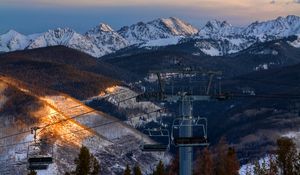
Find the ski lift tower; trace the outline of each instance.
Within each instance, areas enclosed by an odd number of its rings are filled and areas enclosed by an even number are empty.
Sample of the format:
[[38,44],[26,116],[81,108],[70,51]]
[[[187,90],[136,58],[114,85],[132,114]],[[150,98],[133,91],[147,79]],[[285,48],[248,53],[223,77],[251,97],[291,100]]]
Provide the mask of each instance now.
[[[222,100],[224,96],[222,95],[220,91],[217,94],[211,95],[212,83],[214,77],[222,74],[221,72],[213,71],[204,71],[201,69],[186,68],[181,70],[175,69],[154,71],[149,72],[157,75],[158,79],[159,87],[159,91],[151,92],[146,92],[136,97],[136,101],[157,101],[174,102],[178,102],[180,105],[179,109],[180,113],[180,117],[173,121],[180,119],[179,130],[178,139],[174,139],[174,145],[179,147],[179,153],[180,175],[193,175],[193,147],[206,146],[208,145],[207,135],[206,134],[200,139],[194,135],[193,128],[195,125],[194,121],[198,121],[197,117],[193,117],[193,109],[192,102],[197,101],[201,101]],[[204,87],[201,91],[192,91],[189,83],[184,84],[188,88],[178,88],[181,89],[175,92],[176,87],[172,86],[172,93],[165,91],[165,84],[163,80],[167,75],[178,75],[182,78],[187,78],[190,80],[188,82],[191,82],[191,77],[198,75],[205,76],[207,80]],[[207,128],[207,123],[206,126],[202,128]],[[204,133],[208,133],[205,130]]]

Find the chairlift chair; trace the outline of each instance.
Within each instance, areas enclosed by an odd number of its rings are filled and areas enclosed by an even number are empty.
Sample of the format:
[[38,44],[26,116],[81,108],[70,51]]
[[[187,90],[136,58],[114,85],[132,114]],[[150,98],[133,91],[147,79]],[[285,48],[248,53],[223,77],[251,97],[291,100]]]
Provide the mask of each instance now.
[[[207,135],[207,120],[208,119],[199,117],[197,118],[185,118],[182,117],[174,119],[172,127],[171,138],[172,144],[179,147],[192,147],[207,146],[209,145]],[[192,137],[182,137],[178,136],[181,129],[185,128],[186,127],[191,127],[192,129],[193,130],[197,132],[196,128],[202,132],[196,134],[195,136],[194,132]]]
[[156,139],[160,138],[167,142],[167,144],[165,143],[150,143],[152,144],[145,143],[145,139],[143,136],[142,141],[141,148],[143,152],[166,152],[170,147],[170,135],[168,130],[166,129],[157,128],[153,129],[147,129],[142,132],[145,133],[149,137],[153,139],[158,138]]
[[[44,170],[48,169],[48,166],[53,163],[53,147],[47,144],[45,140],[41,140],[39,141],[34,141],[34,143],[29,145],[28,147],[27,158],[28,166],[28,170]],[[43,146],[46,146],[46,148],[43,148]],[[43,151],[45,150],[51,150],[49,151]]]

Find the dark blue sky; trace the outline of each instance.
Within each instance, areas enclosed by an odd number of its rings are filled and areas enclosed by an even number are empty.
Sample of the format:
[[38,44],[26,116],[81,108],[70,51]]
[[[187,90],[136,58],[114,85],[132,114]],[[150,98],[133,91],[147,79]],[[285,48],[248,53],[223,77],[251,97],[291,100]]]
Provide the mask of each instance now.
[[203,17],[204,21],[202,21],[180,12],[180,9],[161,8],[157,7],[153,8],[149,7],[142,7],[138,8],[130,7],[106,7],[84,8],[73,7],[69,8],[65,7],[52,8],[36,8],[4,7],[0,7],[0,19],[1,23],[0,30],[0,34],[10,29],[14,29],[25,34],[40,32],[59,27],[70,27],[79,32],[84,32],[102,22],[111,25],[116,30],[125,25],[129,25],[141,21],[148,21],[157,18],[175,16],[185,20],[197,26],[203,25],[203,22],[209,19],[208,17]]
[[300,5],[292,0],[284,0],[272,3],[268,0],[231,0],[227,1],[215,0],[173,0],[105,0],[16,0],[1,0],[0,5],[0,33],[3,33],[10,29],[26,34],[42,32],[59,27],[70,27],[82,33],[102,22],[109,24],[116,30],[125,25],[129,25],[141,21],[148,21],[157,18],[174,16],[183,19],[197,27],[204,25],[209,20],[213,19],[226,20],[235,25],[245,25],[256,20],[261,20],[272,19],[281,16],[285,16],[289,14],[300,15]]

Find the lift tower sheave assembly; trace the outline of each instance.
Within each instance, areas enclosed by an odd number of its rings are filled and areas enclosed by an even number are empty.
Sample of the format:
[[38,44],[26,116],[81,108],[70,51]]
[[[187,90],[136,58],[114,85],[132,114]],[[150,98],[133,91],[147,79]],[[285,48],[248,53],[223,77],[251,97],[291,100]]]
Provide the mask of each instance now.
[[[193,147],[208,146],[207,131],[207,121],[205,118],[195,117],[193,115],[193,107],[192,102],[197,101],[205,101],[218,100],[223,97],[220,90],[218,94],[211,95],[212,83],[214,76],[219,76],[223,73],[214,71],[204,71],[201,69],[196,70],[189,68],[184,69],[171,69],[167,70],[167,69],[156,71],[150,71],[151,74],[156,74],[159,86],[159,91],[151,92],[146,92],[136,97],[136,101],[156,101],[173,102],[177,102],[180,104],[179,109],[179,117],[175,118],[172,126],[172,130],[171,139],[173,144],[177,147],[179,147],[179,171],[180,175],[193,175]],[[166,83],[164,83],[163,76],[165,79],[167,74],[176,75],[182,78],[187,78],[190,80],[188,82],[183,84],[188,88],[183,88],[175,92],[173,90],[173,86],[171,93],[165,90]],[[191,78],[199,75],[207,77],[207,82],[200,86],[205,86],[203,91],[199,91],[194,93],[191,87]],[[201,128],[202,132],[201,136],[195,136],[195,127]],[[174,131],[174,130],[178,130],[177,136]]]

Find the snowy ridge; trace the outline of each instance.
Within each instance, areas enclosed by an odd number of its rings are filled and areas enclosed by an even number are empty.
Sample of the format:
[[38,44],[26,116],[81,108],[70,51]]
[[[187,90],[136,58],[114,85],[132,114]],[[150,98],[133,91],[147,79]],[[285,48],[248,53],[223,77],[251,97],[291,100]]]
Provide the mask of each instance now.
[[78,33],[71,29],[67,28],[63,29],[59,28],[54,30],[49,30],[49,31],[40,36],[35,39],[29,44],[28,49],[32,49],[37,48],[51,46],[61,45],[65,46],[82,51],[93,56],[97,57],[102,56],[104,51],[99,49],[99,48],[87,38]]
[[195,28],[191,25],[177,18],[169,17],[171,18],[162,18],[151,21],[146,23],[142,22],[128,26],[122,27],[118,32],[119,34],[129,41],[130,44],[135,44],[144,43],[153,40],[163,39],[167,38],[171,38],[175,36],[192,36],[198,33],[198,29]]
[[285,18],[281,17],[279,17],[276,19],[264,22],[255,22],[250,25],[242,31],[242,34],[250,37],[254,37],[263,41],[281,38],[293,35],[298,34],[300,33],[300,17],[291,15],[290,15]]
[[112,30],[110,26],[101,24],[100,26],[94,28],[89,31],[84,35],[80,34],[69,28],[59,28],[45,32],[45,33],[26,36],[16,32],[12,30],[5,34],[0,36],[0,52],[7,52],[19,50],[39,48],[44,47],[61,45],[81,51],[95,57],[100,57],[106,54],[108,54],[125,47],[128,46],[128,42],[118,34]]
[[237,37],[242,30],[242,28],[233,26],[226,21],[221,22],[221,21],[216,20],[212,20],[208,22],[207,23],[200,31],[199,34],[198,34],[200,38],[220,39],[223,37]]
[[127,40],[126,40],[116,32],[114,32],[112,28],[109,25],[100,23],[99,26],[97,26],[90,30],[85,34],[86,38],[92,42],[98,49],[101,53],[97,55],[102,56],[108,54],[126,47],[130,45],[129,44]]
[[277,19],[261,22],[257,21],[253,23],[246,27],[237,27],[233,26],[225,21],[221,21],[213,20],[208,22],[200,31],[197,37],[204,38],[216,39],[225,38],[237,38],[235,37],[242,38],[253,38],[258,39],[262,42],[275,39],[279,39],[285,37],[298,34],[300,33],[300,17],[291,15],[284,17],[278,17]]
[[[264,42],[283,38],[294,35],[300,34],[300,17],[291,15],[286,17],[279,17],[276,19],[263,22],[255,22],[246,27],[235,27],[225,21],[220,21],[214,20],[208,21],[206,25],[199,30],[191,25],[177,18],[172,17],[168,18],[161,18],[148,22],[139,22],[130,26],[126,26],[115,32],[109,25],[102,23],[83,34],[78,33],[71,29],[67,28],[50,30],[44,33],[25,36],[15,31],[11,30],[0,36],[0,52],[6,52],[51,46],[62,45],[84,52],[95,57],[100,57],[117,51],[132,45],[139,47],[157,47],[177,44],[186,38],[197,40],[199,50],[208,55],[215,56],[220,56],[235,53],[245,49],[257,42]],[[289,43],[291,46],[299,48],[299,40]],[[204,42],[201,44],[198,42]]]
[[[220,56],[235,53],[243,50],[249,47],[253,44],[257,42],[262,42],[269,41],[277,39],[281,39],[289,36],[296,35],[300,33],[300,17],[290,15],[285,18],[279,17],[276,19],[263,22],[255,22],[246,27],[235,27],[225,21],[221,21],[213,20],[208,22],[200,31],[197,38],[202,39],[208,39],[211,41],[202,41],[202,44],[198,44],[198,48],[203,52],[208,55],[215,56]],[[295,47],[299,47],[299,41],[295,41],[290,43],[290,45]]]

